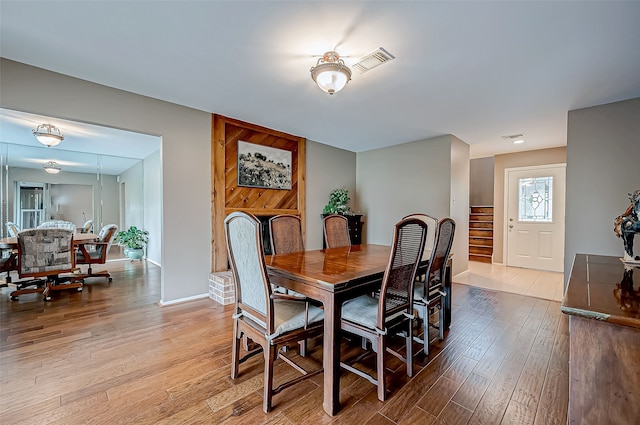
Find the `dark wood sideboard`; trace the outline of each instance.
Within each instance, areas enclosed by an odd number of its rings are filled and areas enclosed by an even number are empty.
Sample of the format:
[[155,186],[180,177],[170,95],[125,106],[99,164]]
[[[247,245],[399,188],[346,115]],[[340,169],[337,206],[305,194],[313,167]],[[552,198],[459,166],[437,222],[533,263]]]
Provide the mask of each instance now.
[[[344,215],[348,220],[348,224],[351,242],[351,245],[360,245],[362,242],[362,231],[364,224],[362,220],[362,215],[356,214],[352,215]],[[323,249],[327,248],[326,247],[326,243],[323,231]],[[321,215],[321,218],[324,218],[324,215]]]
[[640,289],[634,289],[634,280],[640,287],[640,267],[624,265],[618,257],[576,254],[570,277],[561,308],[562,312],[569,315],[570,336],[569,359],[569,391],[568,424],[592,425],[626,425],[640,423]]

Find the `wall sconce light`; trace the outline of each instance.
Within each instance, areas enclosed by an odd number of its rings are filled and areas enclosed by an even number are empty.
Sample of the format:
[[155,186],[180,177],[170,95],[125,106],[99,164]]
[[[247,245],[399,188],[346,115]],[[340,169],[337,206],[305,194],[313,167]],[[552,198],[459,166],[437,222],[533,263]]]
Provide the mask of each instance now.
[[58,128],[50,124],[42,124],[37,126],[37,128],[32,131],[37,140],[48,147],[56,146],[64,140],[64,137],[61,132]]
[[335,50],[324,53],[323,57],[318,59],[316,66],[311,68],[311,77],[321,90],[331,95],[342,90],[351,78],[351,70],[344,63]]

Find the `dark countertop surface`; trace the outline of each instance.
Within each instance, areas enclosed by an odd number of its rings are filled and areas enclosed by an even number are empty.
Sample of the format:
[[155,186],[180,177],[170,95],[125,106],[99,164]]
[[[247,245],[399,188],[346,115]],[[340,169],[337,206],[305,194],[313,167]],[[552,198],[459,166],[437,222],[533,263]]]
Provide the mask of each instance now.
[[561,307],[562,312],[571,315],[633,327],[640,328],[640,264],[629,265],[623,263],[619,257],[585,254],[576,254],[569,281]]

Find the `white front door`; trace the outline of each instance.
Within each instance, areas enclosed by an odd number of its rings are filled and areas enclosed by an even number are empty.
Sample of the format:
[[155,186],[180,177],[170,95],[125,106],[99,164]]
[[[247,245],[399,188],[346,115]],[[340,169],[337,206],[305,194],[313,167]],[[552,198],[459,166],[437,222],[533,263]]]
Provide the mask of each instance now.
[[511,266],[559,272],[564,271],[564,240],[566,164],[512,169],[505,170],[507,187],[505,192],[507,197],[505,217],[507,252],[506,265]]

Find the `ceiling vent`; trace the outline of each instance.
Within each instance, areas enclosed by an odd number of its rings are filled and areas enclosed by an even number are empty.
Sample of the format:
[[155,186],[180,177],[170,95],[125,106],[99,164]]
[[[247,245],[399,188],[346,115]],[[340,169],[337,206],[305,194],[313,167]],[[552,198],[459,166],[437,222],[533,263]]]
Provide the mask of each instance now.
[[380,48],[362,58],[357,62],[350,67],[360,74],[364,74],[366,72],[395,58],[394,56],[384,49],[385,48],[380,47]]
[[524,137],[524,134],[522,133],[517,133],[519,134],[507,135],[502,136],[502,139],[513,141],[513,140],[520,139]]

